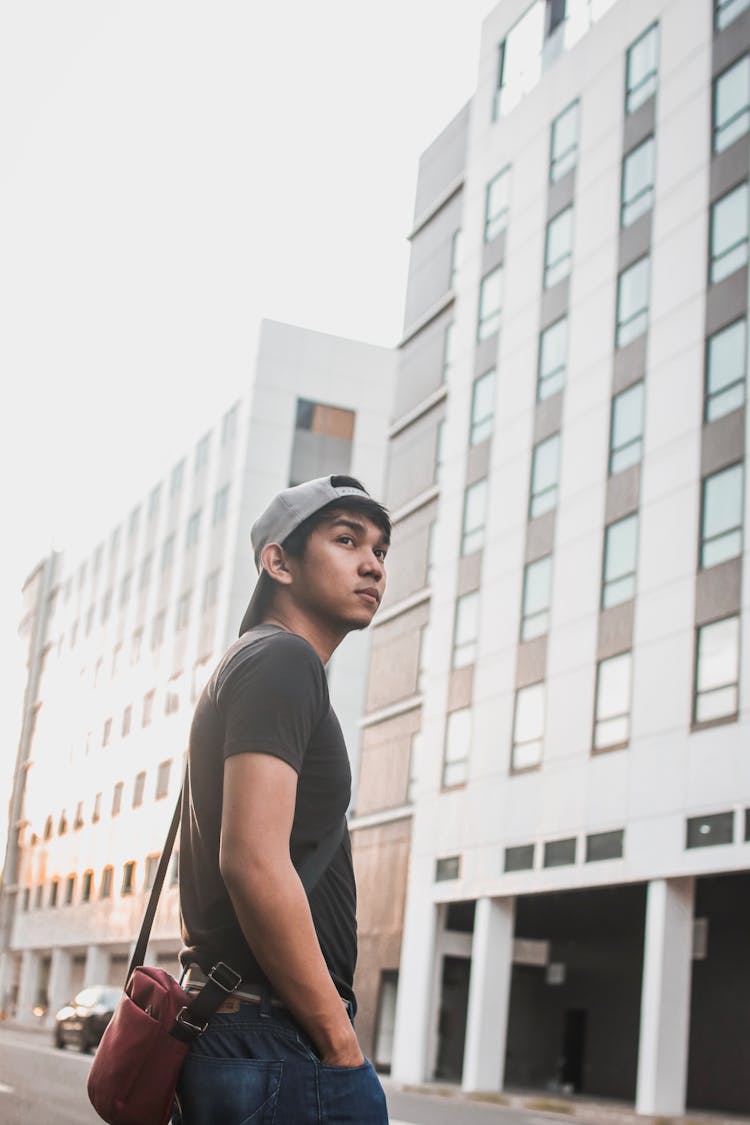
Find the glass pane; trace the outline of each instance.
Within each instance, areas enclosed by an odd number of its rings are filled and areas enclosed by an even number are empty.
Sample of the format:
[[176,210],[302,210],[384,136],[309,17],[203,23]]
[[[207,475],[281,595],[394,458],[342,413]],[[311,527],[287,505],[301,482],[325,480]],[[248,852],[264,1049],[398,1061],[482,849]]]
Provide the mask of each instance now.
[[544,727],[544,683],[540,682],[518,690],[516,697],[516,702],[513,743],[525,743],[542,738]]
[[551,556],[549,555],[527,565],[524,580],[523,613],[524,617],[529,617],[549,608],[551,580]]
[[572,246],[572,224],[573,212],[571,206],[548,223],[545,260],[545,286],[551,286],[563,278],[570,270],[570,262]]
[[[464,542],[463,554],[466,554],[482,545],[485,516],[487,489],[487,480],[483,479],[468,488],[465,495],[464,520],[463,524]],[[471,548],[466,546],[470,539],[475,542]]]
[[639,382],[616,396],[613,400],[611,442],[610,472],[615,473],[641,460],[644,394],[643,382]]
[[475,591],[459,598],[456,605],[456,611],[454,641],[455,646],[464,645],[476,639],[478,631],[479,595]]
[[652,207],[653,199],[654,167],[654,140],[650,138],[628,155],[623,164],[622,197],[622,226],[628,226]]
[[648,300],[649,261],[647,257],[641,259],[620,275],[618,287],[618,326],[628,322],[640,312],[647,308]]
[[496,237],[507,225],[510,178],[509,169],[505,169],[488,183],[486,205],[485,230],[485,240],[489,241]]
[[738,683],[739,617],[731,617],[700,628],[698,632],[698,653],[697,688],[699,693]]
[[465,783],[467,776],[467,764],[464,760],[460,762],[452,763],[445,762],[442,781],[443,786],[448,787]]
[[475,381],[473,391],[470,444],[474,445],[490,436],[491,432],[494,407],[494,371],[492,370],[483,374]]
[[502,286],[502,268],[499,267],[482,279],[480,294],[479,321],[479,338],[483,339],[498,330],[501,306]]
[[705,722],[736,714],[738,709],[737,685],[713,690],[700,694],[696,701],[696,722]]
[[524,618],[522,623],[521,636],[521,640],[530,640],[547,632],[549,627],[549,612],[545,610]]
[[702,535],[704,540],[713,538],[740,527],[742,522],[743,480],[743,468],[741,464],[721,471],[705,479],[703,487],[703,522]]
[[723,151],[750,128],[750,116],[747,111],[750,100],[750,60],[746,55],[716,80],[714,99],[714,151]]
[[598,672],[596,715],[598,720],[627,714],[629,710],[631,665],[631,654],[628,652],[600,662]]
[[629,716],[625,715],[612,719],[597,721],[595,728],[594,746],[597,750],[609,746],[613,746],[628,742],[629,738]]
[[502,93],[501,104],[502,112],[509,112],[525,93],[532,89],[540,77],[541,69],[541,55],[544,38],[546,7],[545,0],[536,0],[518,21],[508,34],[505,41],[502,74]]
[[[542,385],[554,375],[564,374],[566,362],[567,342],[567,318],[563,318],[550,326],[543,332],[540,338],[539,371],[540,381]],[[542,387],[540,384],[540,397],[548,397],[542,394]]]
[[707,368],[707,382],[709,396],[745,377],[746,365],[746,320],[738,321],[710,337],[708,345]]
[[636,568],[638,520],[636,515],[632,515],[609,526],[606,531],[605,546],[605,581],[609,582],[635,572]]
[[723,392],[717,394],[710,399],[707,405],[706,420],[713,421],[738,408],[744,403],[745,397],[744,381],[737,384]]
[[525,743],[514,744],[512,756],[512,769],[519,770],[529,768],[537,765],[541,762],[542,752],[542,740],[536,740]]
[[716,7],[716,26],[720,30],[726,27],[732,22],[749,6],[750,0],[718,0]]
[[658,38],[658,29],[654,25],[628,50],[627,63],[627,89],[626,108],[628,113],[632,112],[647,100],[656,90],[656,81]]
[[556,182],[576,164],[577,150],[578,122],[578,101],[557,117],[552,126],[551,160],[550,177],[552,182]]
[[532,476],[532,492],[531,513],[532,517],[536,516],[554,506],[556,502],[556,489],[558,477],[560,439],[558,434],[553,436],[536,446],[534,450]]
[[605,609],[631,599],[635,596],[635,575],[629,575],[620,579],[607,582],[604,586],[602,597],[602,608],[606,608]]
[[748,235],[748,184],[742,184],[713,205],[711,215],[711,244],[712,262],[726,254]]

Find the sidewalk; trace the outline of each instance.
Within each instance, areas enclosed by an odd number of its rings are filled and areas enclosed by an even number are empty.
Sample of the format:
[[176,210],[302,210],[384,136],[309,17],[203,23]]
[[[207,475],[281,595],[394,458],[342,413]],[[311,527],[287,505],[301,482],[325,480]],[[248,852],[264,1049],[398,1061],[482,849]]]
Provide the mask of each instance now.
[[464,1093],[458,1085],[441,1084],[401,1085],[381,1076],[386,1090],[443,1097],[457,1104],[481,1104],[549,1114],[595,1125],[750,1125],[750,1117],[730,1114],[688,1110],[685,1115],[677,1117],[638,1115],[631,1103],[594,1099],[581,1095],[565,1095],[540,1091],[505,1091],[501,1093]]

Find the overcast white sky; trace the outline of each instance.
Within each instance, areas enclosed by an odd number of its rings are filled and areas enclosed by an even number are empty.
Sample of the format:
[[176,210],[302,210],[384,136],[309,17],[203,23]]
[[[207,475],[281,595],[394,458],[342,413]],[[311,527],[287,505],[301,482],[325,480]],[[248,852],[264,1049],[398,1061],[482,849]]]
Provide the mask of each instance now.
[[247,384],[253,368],[257,327],[264,316],[392,347],[400,335],[418,156],[474,91],[482,20],[496,0],[215,0],[203,3],[6,0],[0,13],[0,360],[6,405],[0,415],[0,458],[5,533],[0,571],[0,653],[5,689],[0,724],[0,829],[15,752],[22,677],[15,641],[22,581],[49,547],[94,543]]

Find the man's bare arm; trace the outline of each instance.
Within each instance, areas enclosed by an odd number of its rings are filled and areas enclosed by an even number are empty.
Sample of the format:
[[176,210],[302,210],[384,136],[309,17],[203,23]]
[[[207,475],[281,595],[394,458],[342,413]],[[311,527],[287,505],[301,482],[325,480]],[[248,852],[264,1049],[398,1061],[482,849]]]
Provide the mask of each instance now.
[[244,936],[274,990],[314,1042],[323,1061],[338,1066],[356,1066],[363,1062],[362,1052],[344,1006],[330,976],[318,942],[305,891],[290,859],[289,842],[296,800],[297,774],[287,763],[273,756],[259,753],[243,753],[229,758],[225,761],[220,854],[220,869]]

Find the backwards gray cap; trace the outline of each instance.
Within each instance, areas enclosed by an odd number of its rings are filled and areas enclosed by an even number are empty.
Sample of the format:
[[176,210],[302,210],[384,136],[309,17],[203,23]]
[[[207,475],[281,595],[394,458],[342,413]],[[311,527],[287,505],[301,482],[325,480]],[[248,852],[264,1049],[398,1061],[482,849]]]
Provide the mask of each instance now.
[[240,636],[257,623],[271,581],[262,567],[261,554],[265,546],[270,543],[283,544],[284,540],[305,520],[321,509],[336,501],[349,496],[371,499],[368,493],[361,489],[349,486],[336,486],[332,483],[335,477],[325,476],[288,488],[278,494],[254,523],[251,530],[251,539],[256,567],[259,572],[259,577],[239,629]]

